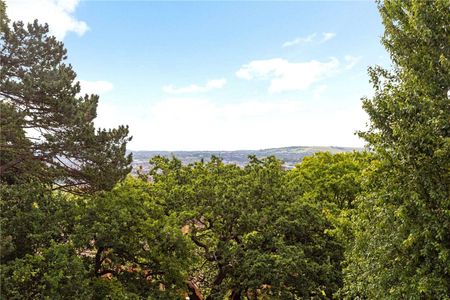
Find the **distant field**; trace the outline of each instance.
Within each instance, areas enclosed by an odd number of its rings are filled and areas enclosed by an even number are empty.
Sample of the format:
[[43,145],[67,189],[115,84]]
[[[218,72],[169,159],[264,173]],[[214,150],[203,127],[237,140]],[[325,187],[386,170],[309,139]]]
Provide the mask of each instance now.
[[242,166],[248,163],[248,155],[254,155],[260,158],[270,156],[274,156],[283,161],[285,168],[289,169],[292,168],[301,161],[304,157],[309,156],[317,152],[321,152],[328,151],[333,153],[357,151],[361,151],[363,148],[339,147],[320,147],[298,146],[293,146],[291,147],[275,148],[256,150],[217,151],[141,151],[129,151],[133,153],[133,160],[132,164],[134,169],[137,167],[141,166],[144,170],[148,168],[148,160],[153,157],[158,155],[168,157],[174,156],[181,160],[183,163],[187,164],[202,160],[208,161],[213,155],[216,156],[221,157],[225,163],[236,164]]

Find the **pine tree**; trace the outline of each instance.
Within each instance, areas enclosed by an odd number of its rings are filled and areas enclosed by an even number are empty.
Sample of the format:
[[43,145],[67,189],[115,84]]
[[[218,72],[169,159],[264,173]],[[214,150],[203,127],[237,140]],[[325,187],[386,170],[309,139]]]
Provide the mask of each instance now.
[[128,135],[128,127],[124,126],[109,130],[95,128],[93,121],[95,117],[99,97],[95,95],[80,96],[80,86],[76,79],[76,74],[70,64],[65,63],[67,52],[62,42],[49,35],[48,25],[41,25],[36,21],[25,26],[22,22],[13,23],[9,28],[4,3],[0,1],[0,66],[0,111],[1,115],[0,150],[0,165],[1,182],[10,184],[32,179],[51,184],[53,188],[58,188],[80,193],[111,188],[116,182],[124,177],[130,170],[131,155],[125,156],[126,144],[130,139]]

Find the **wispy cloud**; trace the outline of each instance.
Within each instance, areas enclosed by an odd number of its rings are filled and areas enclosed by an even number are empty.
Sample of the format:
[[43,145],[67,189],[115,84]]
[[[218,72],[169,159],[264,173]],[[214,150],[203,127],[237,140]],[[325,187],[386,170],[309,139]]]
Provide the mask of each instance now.
[[112,90],[113,88],[113,84],[107,81],[93,81],[79,80],[81,89],[80,93],[81,95],[88,94],[94,94],[101,95]]
[[320,81],[325,78],[332,75],[338,71],[340,66],[339,60],[335,58],[330,58],[328,61],[322,62],[315,60],[304,62],[290,62],[287,60],[280,58],[273,58],[275,59],[263,60],[256,60],[244,65],[236,72],[236,77],[247,80],[257,79],[268,80],[270,81],[268,91],[272,93],[287,91],[306,90],[313,84]]
[[7,14],[12,21],[23,21],[26,23],[33,22],[36,18],[42,23],[49,23],[50,33],[54,35],[59,39],[63,39],[68,32],[74,32],[81,36],[89,29],[88,25],[83,21],[77,20],[73,15],[80,0],[6,0],[7,10]]
[[322,33],[322,38],[320,42],[323,43],[330,40],[336,36],[336,33],[330,32],[324,32],[326,33]]
[[335,37],[337,33],[329,32],[325,32],[320,35],[320,39],[317,33],[313,33],[305,37],[298,37],[292,40],[286,42],[282,44],[282,48],[290,47],[293,46],[297,45],[310,43],[315,41],[319,43],[323,43],[328,41]]
[[181,94],[202,93],[207,92],[215,89],[219,89],[223,88],[226,83],[226,79],[221,78],[223,79],[216,79],[208,81],[205,85],[202,86],[194,84],[187,86],[178,88],[172,85],[167,85],[163,87],[163,91],[166,93],[171,94]]
[[300,44],[309,43],[313,41],[316,36],[316,33],[313,33],[305,37],[298,37],[290,41],[283,43],[282,47],[284,48]]
[[344,58],[346,62],[345,70],[346,69],[350,69],[354,67],[361,59],[361,56],[358,56],[346,55]]

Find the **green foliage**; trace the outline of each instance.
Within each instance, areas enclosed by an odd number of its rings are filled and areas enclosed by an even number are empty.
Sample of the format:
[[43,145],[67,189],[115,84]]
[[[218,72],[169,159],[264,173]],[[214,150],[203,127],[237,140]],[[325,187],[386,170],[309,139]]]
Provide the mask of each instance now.
[[[341,264],[343,260],[344,243],[333,234],[339,224],[325,212],[329,209],[338,215],[339,209],[333,204],[334,196],[319,198],[311,189],[327,189],[321,186],[323,176],[334,177],[337,182],[329,181],[336,195],[349,195],[356,188],[347,182],[355,179],[364,155],[348,154],[335,158],[329,154],[318,154],[293,171],[282,170],[281,162],[272,157],[260,160],[253,157],[245,168],[224,164],[218,157],[209,162],[184,166],[176,159],[154,158],[150,174],[141,174],[139,178],[129,177],[110,191],[82,197],[49,191],[43,184],[16,184],[2,190],[2,265],[8,273],[15,269],[32,270],[43,253],[63,244],[77,250],[76,255],[82,263],[84,280],[88,282],[85,293],[94,299],[178,299],[187,293],[194,294],[193,284],[198,291],[210,299],[229,297],[233,299],[264,297],[275,299],[295,299],[299,297],[331,297],[342,285]],[[23,287],[16,281],[12,281],[3,276],[1,285],[17,290]],[[30,288],[36,294],[38,289],[33,284]],[[48,266],[44,265],[41,272],[47,272]],[[305,180],[309,184],[300,186]]]
[[[149,297],[153,299],[178,299],[187,288],[185,281],[188,276],[187,271],[194,260],[190,253],[192,248],[187,238],[182,233],[177,214],[166,215],[162,206],[149,194],[150,184],[135,178],[129,178],[109,192],[104,192],[95,196],[75,197],[67,194],[51,192],[40,184],[14,185],[1,189],[1,261],[4,272],[1,277],[2,286],[7,299],[20,297],[15,294],[22,289],[30,290],[25,298],[55,298],[63,287],[48,287],[53,283],[45,281],[57,276],[57,282],[71,280],[75,275],[68,272],[81,272],[81,266],[76,266],[79,270],[70,264],[80,263],[85,271],[83,277],[88,283],[80,286],[95,299],[138,299]],[[68,265],[65,273],[55,274],[52,268],[53,260],[57,258],[52,251],[64,246],[78,250],[67,255]],[[38,272],[36,276],[27,275],[27,272]],[[14,272],[19,272],[21,277],[13,277]],[[74,294],[73,298],[85,298]],[[25,275],[30,276],[25,279],[20,279]],[[65,294],[61,293],[63,299]]]
[[448,299],[450,292],[450,143],[449,135],[450,105],[448,93],[450,89],[450,35],[448,30],[450,4],[448,0],[431,1],[385,1],[378,4],[385,28],[385,33],[382,40],[390,54],[395,68],[389,71],[376,67],[369,70],[375,90],[375,97],[364,100],[364,107],[370,116],[371,128],[362,135],[374,149],[379,160],[367,174],[364,186],[366,191],[359,201],[354,220],[355,243],[349,252],[345,291],[348,297],[361,296],[371,298]]
[[74,242],[81,232],[74,232],[85,211],[85,199],[54,190],[62,190],[93,195],[97,191],[110,189],[130,171],[131,156],[124,157],[128,131],[126,127],[110,130],[96,130],[93,123],[96,113],[98,95],[80,96],[80,84],[75,81],[76,75],[71,66],[64,63],[67,54],[63,44],[48,34],[48,25],[42,26],[36,20],[33,24],[13,23],[11,28],[5,10],[5,3],[0,1],[0,215],[0,242],[2,299],[89,299],[93,294],[91,288],[99,283],[97,277],[92,275],[93,266],[83,254],[86,249],[74,246]]
[[450,104],[449,100],[450,78],[450,4],[448,0],[437,0],[432,2],[391,0],[378,3],[386,31],[382,40],[395,63],[392,71],[374,67],[369,70],[376,95],[371,99],[364,99],[364,107],[370,116],[371,128],[362,134],[374,152],[337,154],[319,153],[307,158],[293,170],[283,170],[281,162],[273,157],[262,159],[251,157],[249,164],[242,168],[213,157],[210,161],[184,165],[179,160],[156,157],[152,159],[149,173],[125,178],[131,157],[124,157],[128,131],[126,127],[111,130],[94,130],[98,96],[81,96],[75,73],[65,62],[66,52],[62,43],[48,35],[48,28],[35,22],[26,26],[19,22],[9,27],[4,2],[0,0],[0,126],[0,215],[1,299],[182,299],[188,295],[194,299],[316,299],[320,298],[409,299],[449,299],[450,291]]
[[131,156],[125,157],[128,129],[122,126],[117,129],[108,130],[102,129],[96,130],[93,123],[95,117],[98,100],[98,95],[79,95],[80,87],[76,79],[76,75],[71,66],[64,63],[67,56],[63,44],[48,34],[48,25],[43,26],[36,22],[26,25],[21,22],[13,23],[12,28],[7,25],[4,2],[1,2],[0,11],[1,22],[0,49],[0,107],[1,119],[0,144],[0,164],[1,181],[10,184],[22,178],[32,177],[42,182],[49,183],[68,190],[83,192],[109,189],[130,171]]
[[2,1],[0,1],[0,35],[3,35],[8,29],[7,30],[9,20],[6,15],[6,6],[4,2]]
[[338,210],[350,209],[354,207],[353,201],[361,191],[361,172],[370,163],[371,155],[366,152],[357,152],[332,154],[328,152],[319,152],[312,156],[306,158],[290,172],[290,183],[298,194],[315,202],[321,202],[326,206],[333,207]]
[[21,258],[27,254],[32,254],[37,252],[41,248],[50,246],[50,241],[63,242],[67,242],[75,224],[75,218],[78,213],[77,203],[68,195],[61,193],[51,193],[41,183],[29,183],[9,186],[2,186],[0,193],[0,220],[2,248],[0,254],[1,262],[4,263],[17,258]]
[[[130,177],[118,185],[111,191],[85,199],[85,206],[78,222],[75,227],[76,233],[74,237],[75,244],[87,254],[87,259],[94,269],[93,274],[97,277],[108,274],[113,277],[126,293],[140,296],[165,299],[172,298],[179,298],[182,291],[186,289],[187,269],[192,262],[188,240],[183,234],[176,214],[165,214],[163,206],[155,201],[149,192],[151,185],[143,180]],[[164,286],[165,291],[161,291],[160,285]]]
[[124,286],[120,281],[115,278],[110,279],[106,280],[101,278],[97,278],[92,280],[92,288],[93,292],[92,299],[99,300],[107,299],[110,300],[114,300],[131,299],[135,300],[140,299],[145,299],[145,298],[133,293],[126,290]]
[[359,152],[332,154],[325,151],[306,158],[289,173],[289,183],[292,188],[305,202],[312,203],[321,208],[321,212],[333,226],[326,229],[327,233],[336,238],[343,247],[347,247],[353,240],[352,224],[351,219],[354,212],[356,198],[363,192],[362,182],[366,168],[372,163],[374,159],[372,154],[367,152]]
[[77,254],[72,245],[68,244],[60,244],[52,243],[49,248],[43,249],[39,254],[33,255],[28,255],[2,266],[1,273],[1,297],[4,299],[87,299],[91,297],[91,290],[89,286],[88,271],[86,270],[82,260]]
[[287,172],[282,169],[281,162],[272,157],[261,160],[251,157],[249,164],[243,169],[233,165],[226,165],[219,158],[214,158],[209,162],[184,166],[177,160],[158,157],[152,160],[153,167],[149,174],[154,182],[151,193],[167,206],[167,213],[178,212],[188,230],[188,235],[197,248],[194,253],[199,257],[199,262],[193,269],[192,280],[199,285],[208,299],[220,299],[228,295],[235,300],[245,296],[267,295],[272,298],[287,299],[302,296],[306,297],[330,295],[340,287],[341,282],[339,264],[343,257],[343,248],[324,231],[331,226],[316,205],[300,200],[287,183]]
[[66,194],[49,191],[46,186],[35,182],[3,186],[0,191],[0,220],[1,236],[0,240],[1,276],[1,297],[5,299],[72,299],[89,298],[91,294],[88,267],[83,261],[70,241],[77,217],[80,211],[76,199]]

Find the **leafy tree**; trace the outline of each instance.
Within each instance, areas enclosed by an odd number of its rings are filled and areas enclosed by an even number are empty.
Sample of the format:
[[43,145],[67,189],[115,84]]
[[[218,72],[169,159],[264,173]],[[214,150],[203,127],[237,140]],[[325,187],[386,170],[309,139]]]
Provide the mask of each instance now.
[[320,208],[322,213],[333,226],[326,229],[328,234],[332,235],[338,240],[342,247],[347,248],[353,240],[352,225],[351,216],[355,213],[355,205],[357,197],[363,192],[363,187],[362,183],[366,170],[374,160],[372,154],[367,152],[355,152],[349,153],[344,153],[332,154],[328,152],[321,152],[305,158],[289,174],[289,184],[296,194],[300,195],[307,203],[313,203]]
[[[174,213],[167,216],[164,212],[164,206],[151,197],[149,183],[130,177],[110,191],[91,196],[74,196],[64,193],[51,192],[40,184],[26,184],[8,186],[2,189],[1,214],[2,242],[0,246],[2,276],[0,277],[5,299],[18,299],[22,290],[27,292],[22,296],[29,299],[36,298],[57,298],[130,299],[140,299],[150,297],[154,299],[179,299],[188,289],[187,283],[189,266],[193,261],[192,246],[187,238],[182,233],[179,217]],[[64,290],[72,282],[81,286],[70,298]],[[61,257],[53,252],[65,249]],[[54,268],[55,264],[64,269],[63,273]]]
[[60,244],[52,243],[50,247],[45,249],[40,253],[36,255],[27,255],[24,257],[16,260],[12,263],[2,267],[1,272],[1,287],[0,294],[3,299],[88,299],[93,295],[89,285],[88,271],[85,267],[82,260],[77,254],[72,245],[68,244]]
[[365,185],[367,192],[359,199],[358,212],[354,220],[355,243],[348,257],[350,263],[346,271],[346,293],[348,297],[362,296],[370,298],[448,299],[450,292],[450,147],[449,131],[450,127],[449,91],[450,87],[450,35],[449,31],[450,17],[450,4],[448,0],[425,1],[408,1],[391,0],[378,3],[385,30],[382,42],[390,54],[393,62],[393,70],[386,70],[376,66],[368,70],[376,93],[372,99],[364,99],[363,105],[370,117],[372,128],[361,134],[375,151],[379,160],[367,174]]
[[0,150],[1,163],[0,168],[1,180],[10,184],[31,177],[59,188],[80,192],[94,191],[110,188],[130,171],[131,156],[125,157],[128,128],[123,126],[110,130],[101,129],[96,130],[93,123],[95,117],[98,100],[98,95],[88,95],[80,96],[80,84],[75,81],[76,75],[71,66],[65,63],[67,56],[63,44],[48,34],[48,25],[42,26],[36,21],[26,26],[21,22],[13,23],[12,28],[8,27],[5,9],[5,4],[1,1],[0,8],[1,29],[0,34],[0,108],[1,115]]
[[319,152],[309,157],[305,157],[300,164],[295,167],[289,174],[290,179],[290,183],[297,193],[315,202],[320,202],[329,207],[333,207],[339,210],[350,209],[354,207],[353,202],[357,196],[362,191],[360,182],[361,180],[361,173],[368,165],[371,159],[371,155],[366,152],[362,152],[342,153],[332,154],[328,152]]
[[97,294],[92,291],[93,285],[104,291],[108,288],[117,292],[121,290],[121,285],[115,281],[104,283],[91,273],[94,268],[82,253],[87,249],[73,246],[80,233],[75,231],[86,206],[83,198],[77,198],[60,190],[92,196],[98,191],[110,189],[129,172],[131,156],[125,157],[125,145],[130,140],[126,126],[111,130],[95,130],[93,120],[96,116],[98,96],[79,96],[80,84],[75,81],[76,75],[71,66],[65,63],[66,53],[62,43],[48,35],[48,27],[35,22],[26,26],[20,22],[14,23],[11,28],[5,12],[5,3],[0,0],[0,196],[0,210],[1,298],[10,299],[72,299],[87,299]]
[[77,215],[80,214],[78,202],[72,197],[66,194],[60,193],[50,193],[46,187],[39,183],[29,183],[17,185],[2,186],[0,193],[0,219],[2,247],[0,253],[1,262],[6,263],[15,259],[23,257],[28,254],[32,254],[36,253],[42,249],[50,246],[51,241],[64,243],[68,242],[75,226]]
[[85,253],[87,263],[91,266],[93,278],[109,278],[108,283],[97,281],[102,287],[102,294],[94,292],[95,297],[100,299],[114,295],[116,288],[129,297],[160,299],[179,299],[187,287],[186,283],[188,266],[192,263],[191,250],[189,241],[182,233],[177,213],[165,214],[163,205],[150,196],[150,183],[133,177],[128,177],[111,191],[100,194],[94,197],[89,197],[84,200],[85,206],[75,227],[73,238],[75,245]]
[[232,299],[267,297],[281,299],[292,299],[296,297],[329,296],[340,287],[339,264],[343,257],[342,247],[330,236],[324,232],[330,225],[316,205],[302,201],[287,184],[287,171],[282,169],[281,162],[272,157],[261,160],[252,157],[249,164],[244,168],[225,164],[218,158],[214,158],[209,162],[204,162],[183,166],[179,160],[156,157],[151,162],[153,166],[149,174],[153,182],[151,191],[152,195],[166,206],[167,212],[177,211],[187,234],[197,248],[193,253],[198,257],[198,262],[191,270],[191,279],[208,299],[221,299],[225,297]]
[[59,192],[51,192],[46,185],[38,182],[29,182],[12,185],[2,185],[0,192],[0,226],[1,230],[0,249],[1,272],[0,277],[2,299],[72,299],[89,298],[92,293],[90,286],[89,267],[78,254],[79,249],[75,249],[71,240],[80,211],[77,199],[72,196]]

